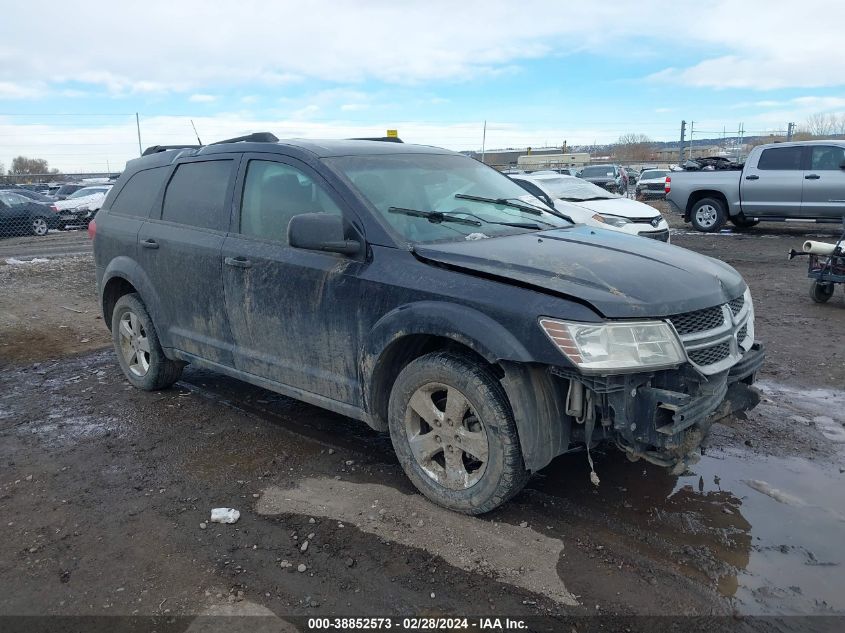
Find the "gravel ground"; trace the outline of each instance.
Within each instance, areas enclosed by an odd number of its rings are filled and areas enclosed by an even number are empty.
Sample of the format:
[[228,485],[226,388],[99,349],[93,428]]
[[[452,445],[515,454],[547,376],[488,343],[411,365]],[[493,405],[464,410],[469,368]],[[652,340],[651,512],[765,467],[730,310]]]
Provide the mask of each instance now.
[[[762,404],[743,419],[728,418],[714,427],[706,456],[680,478],[641,462],[631,464],[612,449],[595,455],[602,486],[591,486],[582,454],[564,455],[532,479],[527,489],[506,506],[481,518],[458,517],[432,505],[414,491],[393,458],[389,440],[350,420],[223,377],[189,368],[175,388],[147,394],[130,388],[121,376],[95,302],[91,256],[54,259],[42,263],[0,264],[0,509],[5,529],[0,551],[0,614],[119,615],[250,613],[293,615],[455,614],[544,615],[551,624],[576,615],[784,613],[827,614],[845,612],[841,534],[845,504],[842,439],[845,434],[845,302],[841,291],[825,306],[810,302],[803,262],[786,262],[785,253],[808,236],[833,235],[813,227],[764,227],[742,234],[688,235],[672,217],[675,244],[728,261],[746,277],[754,295],[759,337],[767,343],[769,359],[761,375]],[[208,523],[211,507],[236,507],[242,515],[235,525]]]

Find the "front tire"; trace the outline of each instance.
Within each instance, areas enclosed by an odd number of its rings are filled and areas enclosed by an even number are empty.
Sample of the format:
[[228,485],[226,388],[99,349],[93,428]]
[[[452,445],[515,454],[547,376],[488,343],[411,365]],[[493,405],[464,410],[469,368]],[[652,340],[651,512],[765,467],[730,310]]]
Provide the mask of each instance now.
[[415,359],[400,372],[391,391],[388,416],[391,439],[400,464],[417,489],[434,502],[452,510],[473,515],[489,512],[511,498],[523,488],[528,478],[511,409],[499,380],[488,368],[465,356],[452,352],[436,352]]
[[164,354],[151,319],[138,294],[132,293],[121,296],[116,303],[112,317],[112,336],[114,345],[121,368],[128,381],[135,387],[147,391],[159,390],[172,386],[180,377],[185,363],[168,359]]
[[833,283],[824,283],[814,280],[810,287],[809,294],[812,300],[817,303],[825,303],[833,296],[835,287]]
[[713,198],[703,198],[694,204],[690,212],[690,221],[692,225],[696,230],[707,233],[719,232],[727,220],[727,216],[724,205],[721,201]]

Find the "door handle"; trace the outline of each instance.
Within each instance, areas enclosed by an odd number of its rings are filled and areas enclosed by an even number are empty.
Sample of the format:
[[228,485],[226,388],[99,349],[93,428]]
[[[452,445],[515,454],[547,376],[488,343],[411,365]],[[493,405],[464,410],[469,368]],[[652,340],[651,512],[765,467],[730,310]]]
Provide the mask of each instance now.
[[751,174],[753,175],[748,175],[744,178],[747,180],[757,180],[759,179],[759,175],[755,175]]
[[227,265],[240,268],[249,268],[253,265],[251,261],[242,257],[225,257],[224,261]]
[[150,239],[146,239],[141,241],[141,246],[144,248],[153,249],[157,249],[159,248],[159,244],[154,240]]
[[817,174],[809,174],[804,177],[804,178],[810,180],[815,180],[820,179],[820,176]]

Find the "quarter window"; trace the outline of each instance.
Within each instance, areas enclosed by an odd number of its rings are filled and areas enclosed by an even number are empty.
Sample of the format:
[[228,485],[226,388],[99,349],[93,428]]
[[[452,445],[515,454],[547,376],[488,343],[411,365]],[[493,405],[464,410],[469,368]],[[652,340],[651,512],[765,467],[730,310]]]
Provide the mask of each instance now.
[[224,231],[228,229],[229,217],[226,207],[226,195],[233,172],[233,161],[228,160],[183,163],[179,165],[169,183],[165,194],[161,219],[196,227]]
[[800,170],[802,149],[800,146],[790,146],[792,147],[770,148],[763,151],[758,162],[757,168],[761,170]]
[[126,215],[147,218],[154,202],[160,191],[168,169],[164,166],[138,172],[130,177],[111,206],[111,212]]
[[245,235],[287,243],[287,228],[292,216],[308,213],[329,213],[341,215],[341,211],[324,188],[302,171],[286,164],[260,160],[250,160],[245,180],[241,209],[240,232]]
[[839,170],[845,158],[845,148],[837,146],[812,146],[811,153],[811,170]]

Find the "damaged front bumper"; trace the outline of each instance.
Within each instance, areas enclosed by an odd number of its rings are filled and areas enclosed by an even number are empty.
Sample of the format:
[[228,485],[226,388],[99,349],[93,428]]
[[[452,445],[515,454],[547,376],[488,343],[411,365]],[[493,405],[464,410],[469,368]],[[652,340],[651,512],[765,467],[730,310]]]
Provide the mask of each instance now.
[[595,377],[586,376],[558,368],[551,368],[552,374],[569,381],[565,413],[575,419],[570,437],[570,446],[590,447],[602,439],[612,441],[633,460],[642,459],[680,472],[697,459],[699,448],[714,420],[754,407],[760,399],[756,391],[749,388],[764,360],[765,352],[762,344],[756,341],[735,365],[719,373],[706,376],[687,363],[677,370]]

